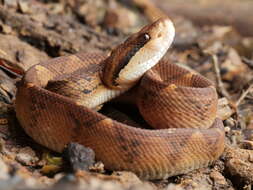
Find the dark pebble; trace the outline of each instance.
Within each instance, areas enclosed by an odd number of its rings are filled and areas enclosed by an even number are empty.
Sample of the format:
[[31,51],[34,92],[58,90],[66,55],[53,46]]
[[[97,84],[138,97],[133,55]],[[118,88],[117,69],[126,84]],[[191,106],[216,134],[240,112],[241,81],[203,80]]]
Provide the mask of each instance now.
[[93,150],[77,143],[69,143],[63,152],[63,158],[66,163],[67,161],[68,167],[68,168],[71,172],[75,172],[78,170],[83,170],[88,171],[90,166],[92,166],[95,162],[95,154]]

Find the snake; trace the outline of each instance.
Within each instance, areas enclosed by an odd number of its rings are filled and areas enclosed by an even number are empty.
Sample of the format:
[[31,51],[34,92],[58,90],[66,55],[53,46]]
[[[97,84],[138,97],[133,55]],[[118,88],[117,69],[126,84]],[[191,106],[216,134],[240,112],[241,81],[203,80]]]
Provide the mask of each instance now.
[[[15,103],[15,108],[17,119],[27,134],[38,143],[56,152],[62,152],[68,143],[73,142],[79,143],[94,150],[97,161],[102,161],[106,169],[113,171],[131,171],[143,179],[151,180],[162,179],[177,175],[184,174],[195,169],[208,166],[218,159],[224,149],[224,127],[221,119],[216,116],[218,96],[214,84],[203,76],[165,60],[163,56],[171,45],[175,35],[175,29],[172,21],[167,16],[145,26],[139,31],[133,34],[111,51],[110,55],[101,53],[85,52],[54,58],[35,65],[28,69],[22,79],[18,82]],[[143,118],[151,128],[139,128],[116,120],[97,111],[107,102],[130,92],[132,90],[135,105]]]

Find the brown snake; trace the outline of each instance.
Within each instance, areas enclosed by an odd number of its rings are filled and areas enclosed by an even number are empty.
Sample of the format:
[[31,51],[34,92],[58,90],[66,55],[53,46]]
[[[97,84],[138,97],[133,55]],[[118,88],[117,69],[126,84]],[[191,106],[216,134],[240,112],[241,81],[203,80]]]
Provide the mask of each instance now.
[[[60,153],[68,142],[77,142],[93,149],[96,154],[96,159],[102,161],[107,169],[114,170],[125,170],[134,172],[143,179],[159,179],[187,172],[210,164],[220,156],[224,148],[224,133],[222,121],[216,117],[217,105],[217,94],[215,88],[211,82],[200,75],[192,73],[185,69],[165,61],[159,61],[169,48],[174,36],[174,27],[169,18],[163,18],[147,26],[137,33],[128,38],[125,42],[114,49],[109,57],[101,54],[85,53],[56,58],[34,66],[27,71],[23,79],[19,82],[15,105],[17,117],[25,131],[37,142]],[[157,130],[135,128],[116,121],[102,114],[94,111],[105,102],[123,93],[137,84],[134,97],[139,111],[148,124]]]

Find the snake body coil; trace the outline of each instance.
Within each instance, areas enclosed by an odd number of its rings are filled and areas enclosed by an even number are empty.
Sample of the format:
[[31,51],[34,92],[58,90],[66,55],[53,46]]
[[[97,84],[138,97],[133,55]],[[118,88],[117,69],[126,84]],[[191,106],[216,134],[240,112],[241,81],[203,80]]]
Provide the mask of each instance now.
[[[101,160],[109,170],[127,170],[135,173],[143,179],[159,179],[187,172],[208,165],[218,158],[224,149],[224,133],[222,121],[216,117],[217,103],[217,95],[213,84],[202,76],[192,73],[178,66],[159,60],[167,50],[171,43],[174,36],[174,27],[168,18],[163,18],[145,27],[139,32],[135,34],[114,50],[109,57],[100,54],[84,53],[56,58],[37,65],[28,70],[18,86],[15,106],[17,117],[25,131],[37,142],[60,153],[68,142],[77,142],[91,148],[95,151],[97,160]],[[143,117],[152,127],[161,129],[153,130],[135,128],[116,121],[95,111],[100,105],[126,91],[136,85],[139,80],[135,96],[138,108]]]

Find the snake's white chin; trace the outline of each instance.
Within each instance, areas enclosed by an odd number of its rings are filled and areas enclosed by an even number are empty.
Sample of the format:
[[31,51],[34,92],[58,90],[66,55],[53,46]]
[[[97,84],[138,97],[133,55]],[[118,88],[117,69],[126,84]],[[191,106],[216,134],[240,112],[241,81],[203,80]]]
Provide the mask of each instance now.
[[126,66],[120,71],[119,76],[116,80],[117,84],[119,84],[119,86],[132,86],[142,77],[144,73],[158,63],[160,60],[165,54],[172,43],[175,35],[175,30],[174,26],[172,22],[168,20],[166,23],[162,23],[163,25],[163,31],[164,35],[155,39],[154,39],[150,42],[149,42],[134,55]]

